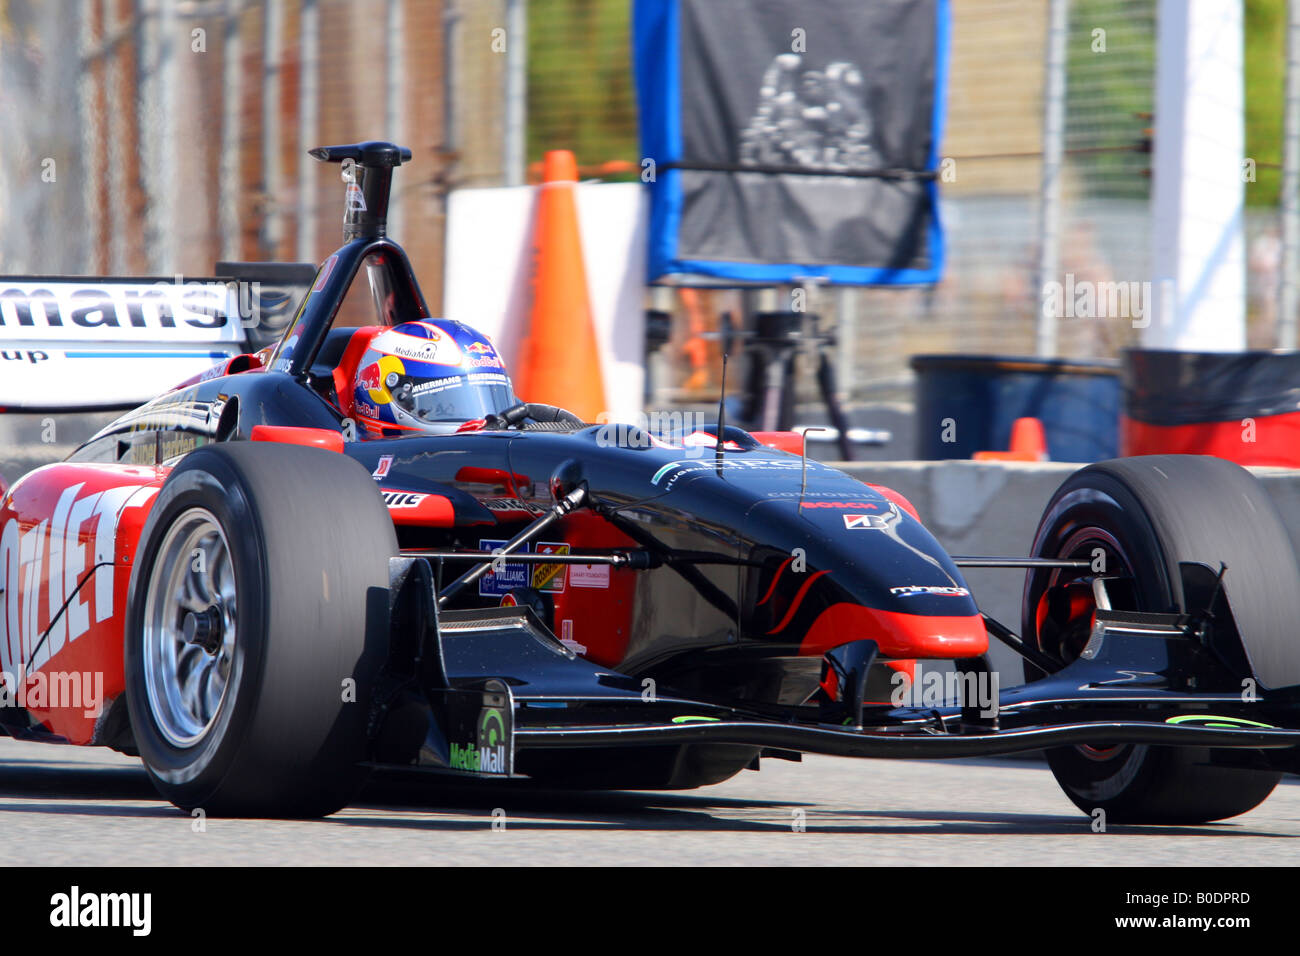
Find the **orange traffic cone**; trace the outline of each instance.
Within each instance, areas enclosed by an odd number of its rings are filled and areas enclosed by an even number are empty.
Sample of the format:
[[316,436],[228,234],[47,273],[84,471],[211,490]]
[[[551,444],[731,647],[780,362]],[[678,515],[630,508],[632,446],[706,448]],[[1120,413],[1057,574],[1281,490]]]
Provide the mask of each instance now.
[[531,297],[527,334],[520,351],[514,379],[515,389],[521,400],[556,405],[568,409],[589,423],[607,409],[598,347],[588,293],[574,192],[577,178],[576,160],[572,152],[560,150],[545,153],[532,249]]
[[1012,425],[1010,440],[1010,447],[1008,451],[981,451],[974,453],[973,458],[977,460],[1030,461],[1049,461],[1044,427],[1039,419],[1032,417],[1023,417],[1015,420]]

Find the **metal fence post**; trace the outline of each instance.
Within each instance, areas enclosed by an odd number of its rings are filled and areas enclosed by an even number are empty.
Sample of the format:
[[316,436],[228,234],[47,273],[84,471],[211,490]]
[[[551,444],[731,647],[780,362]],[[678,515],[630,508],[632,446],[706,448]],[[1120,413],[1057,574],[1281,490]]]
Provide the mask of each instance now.
[[1281,211],[1282,252],[1279,277],[1277,346],[1286,349],[1295,349],[1297,345],[1297,309],[1299,294],[1297,272],[1300,268],[1300,0],[1288,0],[1287,54],[1283,130],[1283,162],[1281,192]]
[[315,186],[316,178],[315,160],[306,151],[321,144],[316,142],[319,119],[319,10],[317,0],[303,0],[300,13],[301,67],[299,106],[299,151],[297,168],[298,184],[298,215],[296,245],[296,258],[303,262],[316,262],[317,227]]
[[503,163],[504,179],[507,186],[523,185],[526,180],[527,13],[526,0],[506,0],[506,65]]
[[279,164],[280,142],[279,128],[280,108],[280,60],[282,43],[283,5],[277,0],[264,0],[263,8],[262,83],[261,97],[262,115],[262,140],[263,210],[260,243],[264,254],[275,256],[281,237],[280,185]]
[[79,46],[82,66],[79,82],[79,94],[81,117],[81,154],[85,172],[83,179],[83,200],[87,233],[81,268],[88,273],[95,273],[99,268],[99,244],[102,232],[102,221],[100,200],[102,133],[99,103],[99,79],[103,76],[101,63],[98,59],[103,52],[95,27],[96,11],[93,5],[83,9],[80,18]]
[[1042,175],[1040,194],[1041,211],[1037,279],[1037,354],[1041,357],[1054,357],[1058,350],[1058,318],[1042,308],[1041,291],[1047,282],[1055,280],[1060,272],[1061,190],[1065,128],[1066,70],[1066,45],[1069,22],[1069,0],[1050,0],[1045,65]]
[[[404,61],[402,0],[387,0],[386,17],[386,96],[385,137],[392,142],[406,146],[403,120],[404,106]],[[399,187],[393,194],[387,218],[388,234],[400,237],[404,204],[402,199],[403,189]]]
[[242,51],[239,22],[242,6],[241,0],[227,0],[225,7],[225,20],[223,60],[222,111],[221,120],[219,170],[219,218],[221,256],[224,260],[233,261],[241,258],[239,196],[240,192],[239,134],[240,116]]

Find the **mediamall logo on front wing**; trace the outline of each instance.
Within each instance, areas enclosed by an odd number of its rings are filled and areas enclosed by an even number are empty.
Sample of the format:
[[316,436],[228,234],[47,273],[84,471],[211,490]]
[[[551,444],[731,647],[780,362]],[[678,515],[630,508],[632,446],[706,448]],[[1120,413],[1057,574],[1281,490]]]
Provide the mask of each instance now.
[[505,718],[499,709],[491,707],[483,709],[478,725],[477,743],[460,744],[451,742],[449,763],[452,769],[487,774],[505,774],[509,772],[506,744]]

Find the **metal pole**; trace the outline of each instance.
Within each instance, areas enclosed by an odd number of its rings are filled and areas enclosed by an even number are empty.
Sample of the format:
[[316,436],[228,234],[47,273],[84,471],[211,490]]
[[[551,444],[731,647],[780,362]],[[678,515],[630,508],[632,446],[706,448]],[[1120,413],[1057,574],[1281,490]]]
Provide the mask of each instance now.
[[155,218],[154,245],[149,257],[151,268],[158,274],[170,274],[183,268],[176,239],[176,220],[177,198],[175,184],[175,162],[177,149],[176,116],[177,58],[173,51],[178,41],[175,4],[163,1],[155,7],[156,16],[152,25],[152,47],[157,54],[152,99],[157,106],[160,147],[154,151],[157,155],[151,203]]
[[319,10],[317,0],[303,0],[300,25],[302,58],[299,104],[298,212],[296,258],[302,262],[316,262],[317,222],[315,204],[316,163],[306,150],[321,144],[316,142],[319,119]]
[[265,254],[275,257],[281,238],[280,185],[279,164],[280,142],[279,128],[280,108],[280,53],[282,44],[283,6],[278,0],[263,0],[263,20],[264,28],[262,52],[263,65],[262,94],[262,164],[264,205],[260,246]]
[[[1058,281],[1060,269],[1061,189],[1065,127],[1066,75],[1066,53],[1069,12],[1069,0],[1050,0],[1046,49],[1044,91],[1043,152],[1040,198],[1041,211],[1037,289],[1042,290],[1048,281]],[[1037,312],[1037,354],[1041,357],[1054,357],[1058,350],[1057,332],[1058,316],[1045,314],[1040,297]]]
[[102,64],[96,60],[103,52],[95,31],[96,8],[92,5],[83,9],[80,20],[80,51],[82,66],[79,81],[79,96],[81,116],[82,152],[90,172],[83,180],[83,199],[86,230],[84,252],[81,258],[83,271],[88,274],[97,273],[99,265],[99,242],[102,231],[101,208],[99,200],[100,178],[99,170],[105,159],[101,154],[103,143],[100,112],[97,103],[99,88],[96,79],[103,76]]
[[505,127],[503,141],[503,166],[505,185],[510,186],[524,185],[526,177],[526,92],[527,70],[527,15],[526,0],[506,0],[506,36]]
[[[115,203],[113,197],[123,196],[129,187],[125,126],[128,120],[127,111],[132,107],[123,100],[123,93],[125,68],[121,60],[122,43],[110,43],[110,38],[116,39],[119,31],[126,28],[119,21],[114,0],[102,0],[101,11],[104,35],[104,62],[107,156],[106,187],[108,191],[110,210],[120,208],[120,201]],[[130,271],[128,263],[127,230],[117,227],[110,216],[110,225],[107,231],[109,246],[108,268],[109,274],[121,274]]]
[[[387,0],[386,19],[386,100],[385,135],[392,142],[404,146],[403,115],[404,100],[403,87],[405,72],[403,68],[403,44],[402,40],[403,22],[402,0]],[[391,197],[387,218],[388,234],[400,237],[403,203],[400,187]]]
[[1281,190],[1281,210],[1282,248],[1278,297],[1278,322],[1277,343],[1280,348],[1293,349],[1297,348],[1297,307],[1300,290],[1297,285],[1300,268],[1300,0],[1290,0],[1288,5],[1287,60],[1285,84],[1283,163]]
[[229,261],[238,260],[241,256],[239,202],[239,136],[241,96],[241,65],[242,54],[239,22],[242,4],[240,0],[227,0],[225,7],[225,34],[223,54],[223,83],[220,143],[219,194],[219,219],[221,238],[222,259]]
[[836,290],[837,308],[837,343],[838,349],[837,374],[839,390],[845,401],[851,400],[855,381],[856,369],[857,297],[860,290],[854,287],[842,286]]

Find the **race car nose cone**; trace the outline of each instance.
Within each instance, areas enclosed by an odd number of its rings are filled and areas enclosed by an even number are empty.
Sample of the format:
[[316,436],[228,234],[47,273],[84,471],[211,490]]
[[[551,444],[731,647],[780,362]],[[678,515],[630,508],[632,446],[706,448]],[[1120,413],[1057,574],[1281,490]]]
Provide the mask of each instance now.
[[182,624],[182,635],[186,643],[197,645],[210,655],[215,655],[222,644],[222,615],[219,607],[213,605],[202,612],[187,612]]

